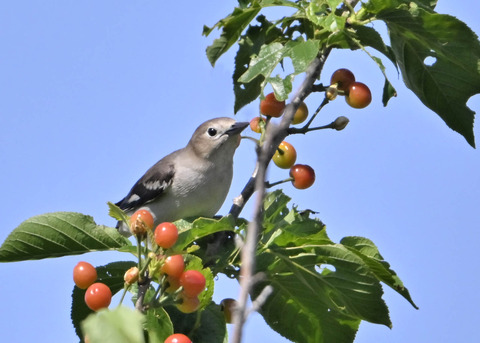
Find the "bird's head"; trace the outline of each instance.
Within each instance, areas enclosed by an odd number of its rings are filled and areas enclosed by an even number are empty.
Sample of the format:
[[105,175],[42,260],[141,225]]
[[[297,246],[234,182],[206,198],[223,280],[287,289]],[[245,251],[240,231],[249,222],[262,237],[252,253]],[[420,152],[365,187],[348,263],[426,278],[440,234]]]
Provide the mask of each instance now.
[[226,117],[210,119],[199,126],[194,133],[188,145],[188,146],[192,148],[196,155],[202,158],[208,159],[223,158],[227,158],[231,159],[240,141],[240,133],[248,126],[249,122],[236,122],[234,119]]

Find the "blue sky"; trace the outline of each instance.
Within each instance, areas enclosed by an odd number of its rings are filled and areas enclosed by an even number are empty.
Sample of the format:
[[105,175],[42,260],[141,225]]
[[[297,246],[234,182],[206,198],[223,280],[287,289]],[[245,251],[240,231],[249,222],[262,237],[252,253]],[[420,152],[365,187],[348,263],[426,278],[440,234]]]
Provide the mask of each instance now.
[[[234,53],[226,54],[212,69],[203,52],[212,39],[201,37],[203,24],[211,25],[231,11],[236,2],[221,0],[185,3],[150,1],[65,1],[0,1],[0,135],[1,189],[0,206],[3,210],[0,242],[25,219],[38,214],[57,211],[75,211],[93,215],[98,224],[115,225],[108,216],[106,202],[120,200],[149,166],[168,153],[185,145],[194,129],[202,122],[213,117],[233,115],[233,95],[231,81]],[[292,203],[318,211],[334,241],[348,235],[361,235],[373,240],[409,289],[420,310],[415,310],[396,293],[385,288],[385,299],[390,309],[394,329],[362,323],[356,342],[478,342],[480,337],[477,327],[480,320],[478,283],[480,209],[479,154],[421,103],[402,83],[391,64],[386,63],[389,76],[400,94],[385,108],[380,104],[383,76],[370,59],[358,52],[334,52],[327,61],[322,79],[325,83],[336,68],[350,68],[359,80],[369,85],[374,97],[372,105],[363,110],[350,109],[341,99],[332,103],[318,119],[318,123],[328,123],[339,115],[349,116],[351,122],[344,131],[314,133],[289,139],[297,150],[299,163],[307,163],[316,169],[317,181],[311,189],[299,191],[286,184],[284,191],[293,198]],[[0,265],[1,336],[5,342],[75,342],[76,337],[70,322],[70,297],[73,285],[71,275],[73,266],[82,259],[99,266],[126,257],[113,253],[92,253],[87,255]],[[236,155],[234,182],[221,213],[226,213],[234,196],[238,194],[250,175],[255,157],[253,144],[244,140]],[[440,0],[436,11],[454,15],[467,23],[475,32],[480,33],[478,2],[472,0],[461,2]],[[267,327],[258,314],[248,320],[245,342],[264,340],[271,342],[285,342]],[[222,279],[216,289],[215,300],[238,295],[233,283]],[[258,101],[237,114],[238,120],[249,120],[258,113]],[[269,172],[270,181],[285,178],[285,172],[272,167]],[[477,94],[467,104],[477,113],[480,109],[480,98]],[[311,97],[306,102],[312,109],[322,98]],[[249,218],[249,206],[242,215]],[[479,146],[480,130],[475,130]]]

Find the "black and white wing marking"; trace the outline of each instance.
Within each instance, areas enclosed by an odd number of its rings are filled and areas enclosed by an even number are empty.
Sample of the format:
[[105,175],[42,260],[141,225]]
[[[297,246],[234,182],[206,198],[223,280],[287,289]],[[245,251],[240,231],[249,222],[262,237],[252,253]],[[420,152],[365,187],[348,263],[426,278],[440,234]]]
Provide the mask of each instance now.
[[125,198],[115,204],[121,208],[121,209],[126,211],[135,209],[155,200],[165,192],[171,184],[175,173],[175,169],[173,164],[170,159],[164,158],[151,167],[136,183]]

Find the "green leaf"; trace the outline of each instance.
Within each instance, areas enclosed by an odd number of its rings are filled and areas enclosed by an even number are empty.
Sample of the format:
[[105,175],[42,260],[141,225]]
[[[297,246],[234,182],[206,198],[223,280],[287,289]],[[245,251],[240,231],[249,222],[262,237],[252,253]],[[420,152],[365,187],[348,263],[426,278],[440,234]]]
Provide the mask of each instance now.
[[393,270],[390,269],[390,265],[385,261],[383,259],[374,243],[369,239],[362,237],[346,237],[341,240],[341,244],[342,244],[362,259],[369,268],[369,269],[379,281],[383,282],[403,296],[414,308],[419,309],[413,301],[409,293],[408,289],[406,289],[403,283]]
[[344,29],[346,21],[346,17],[335,15],[335,9],[343,2],[340,0],[312,0],[306,10],[306,15],[309,20],[315,24],[332,32],[340,31]]
[[174,333],[173,329],[173,325],[167,312],[162,308],[154,308],[148,310],[145,315],[145,321],[144,326],[148,334],[148,343],[164,343],[167,337]]
[[313,60],[317,57],[319,50],[319,41],[313,40],[309,40],[305,41],[289,41],[286,45],[285,55],[291,58],[294,69],[294,74],[299,74],[305,72]]
[[258,55],[262,46],[270,43],[282,36],[282,32],[270,22],[266,20],[264,16],[260,16],[256,18],[260,26],[250,26],[246,32],[239,41],[239,48],[235,58],[235,67],[233,75],[234,92],[235,96],[234,112],[237,112],[244,106],[258,98],[261,92],[265,76],[259,75],[249,82],[245,83],[238,82],[239,77],[246,72],[250,63],[251,56]]
[[264,203],[263,229],[257,254],[257,272],[265,273],[265,281],[254,286],[253,297],[257,296],[267,284],[273,286],[273,292],[267,299],[260,312],[271,327],[290,340],[297,342],[352,342],[361,320],[391,326],[388,309],[382,298],[383,292],[381,281],[391,287],[403,296],[415,306],[407,290],[395,273],[383,259],[374,244],[368,239],[357,237],[347,237],[337,244],[328,239],[323,222],[311,217],[308,211],[300,212],[295,208],[289,210],[286,206],[290,199],[279,190],[266,195]]
[[[130,268],[137,265],[136,263],[131,261],[125,261],[123,262],[114,262],[104,266],[96,267],[98,277],[97,281],[106,284],[114,294],[124,288],[124,280],[123,278],[126,271]],[[75,286],[72,293],[72,298],[71,317],[72,323],[78,336],[82,339],[83,335],[80,326],[82,321],[94,312],[87,307],[84,300],[86,291]]]
[[261,47],[259,54],[251,59],[250,65],[246,72],[240,77],[238,81],[243,83],[247,83],[251,81],[259,75],[262,75],[266,77],[269,76],[280,62],[282,60],[285,49],[281,43],[277,42],[272,43],[268,44]]
[[109,216],[119,221],[123,221],[125,223],[129,223],[129,218],[123,210],[121,209],[116,205],[110,202],[107,203],[107,204],[109,208]]
[[[215,27],[223,29],[220,37],[214,40],[214,41],[206,50],[207,56],[212,66],[214,66],[219,57],[225,53],[234,43],[236,43],[243,31],[257,15],[261,9],[261,8],[255,0],[251,7],[245,8],[235,8],[231,14],[217,23]],[[207,35],[211,33],[212,29],[204,28],[204,35]]]
[[91,343],[143,343],[145,342],[143,330],[143,325],[145,321],[145,317],[138,311],[125,307],[118,307],[113,310],[103,310],[89,316],[82,324],[82,328]]
[[130,245],[130,241],[119,233],[116,229],[96,224],[92,217],[78,213],[68,212],[57,212],[36,216],[26,220],[10,233],[0,248],[0,262],[9,262],[29,260],[48,258],[69,255],[75,255],[93,251],[113,250]]
[[[192,342],[199,343],[228,343],[228,336],[223,312],[220,310],[220,306],[212,302],[202,311],[189,314],[185,314],[181,312],[174,306],[165,307],[174,325],[174,331],[188,335]],[[196,325],[198,319],[200,325]]]
[[[462,22],[451,16],[434,13],[413,6],[408,9],[400,9],[392,11],[382,11],[377,14],[377,18],[385,21],[388,27],[392,46],[406,85],[413,91],[426,106],[438,114],[450,128],[461,134],[471,146],[475,147],[473,128],[474,112],[465,105],[471,96],[480,93],[480,44],[475,33]],[[431,58],[433,63],[429,62],[427,58]]]
[[267,80],[271,85],[274,91],[275,95],[277,99],[284,99],[288,98],[289,93],[292,91],[292,84],[294,76],[295,75],[291,74],[284,78],[283,78],[279,75],[278,75],[274,77],[269,77]]
[[[290,41],[285,45],[278,42],[263,45],[260,50],[259,54],[251,59],[248,69],[242,74],[238,80],[241,83],[248,83],[260,76],[266,80],[260,84],[262,90],[269,81],[274,89],[275,94],[279,100],[285,100],[292,89],[292,84],[294,76],[305,71],[318,54],[319,42],[314,40],[304,41],[301,40],[297,41]],[[290,57],[294,68],[294,73],[288,75],[282,78],[281,76],[269,77],[285,57]]]
[[385,78],[385,80],[382,97],[382,102],[384,106],[387,106],[388,101],[393,97],[397,97],[397,93],[395,89],[389,81],[388,78]]
[[378,51],[390,59],[394,66],[397,67],[397,63],[395,54],[390,46],[386,45],[381,36],[374,28],[361,25],[352,25],[352,31],[349,31],[349,33],[353,38],[357,39],[361,46],[366,47],[371,47]]
[[185,248],[201,238],[217,232],[226,231],[234,231],[235,225],[233,218],[230,216],[225,216],[219,219],[203,218],[198,218],[191,222],[185,220],[181,220],[174,222],[179,230],[179,235],[176,244],[171,249],[176,252],[182,252]]

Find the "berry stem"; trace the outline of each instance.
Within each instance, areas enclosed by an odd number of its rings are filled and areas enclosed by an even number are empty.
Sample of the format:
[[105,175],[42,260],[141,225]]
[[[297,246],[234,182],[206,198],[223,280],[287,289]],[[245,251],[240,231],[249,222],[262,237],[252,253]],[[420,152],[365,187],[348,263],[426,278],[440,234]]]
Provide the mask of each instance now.
[[130,287],[131,286],[126,283],[125,284],[122,294],[121,298],[117,307],[120,307],[121,306],[124,299],[128,290]]
[[[138,264],[138,269],[141,270],[142,270],[142,264],[141,247],[142,240],[141,237],[138,235],[136,235],[137,245]],[[143,278],[143,273],[141,273],[139,274],[140,278]]]
[[265,182],[265,186],[266,188],[270,188],[278,185],[284,183],[289,182],[295,180],[293,179],[295,178],[292,177],[282,180],[271,183],[267,181]]
[[332,128],[334,127],[330,127],[333,123],[330,124],[325,126],[313,128],[309,128],[315,118],[324,106],[328,104],[329,102],[328,98],[326,96],[320,105],[310,119],[303,127],[299,128],[291,127],[287,129],[288,134],[304,134],[310,131],[312,131],[327,128]]
[[321,84],[316,84],[312,85],[312,92],[324,92],[329,88],[324,86],[324,85],[320,83]]

